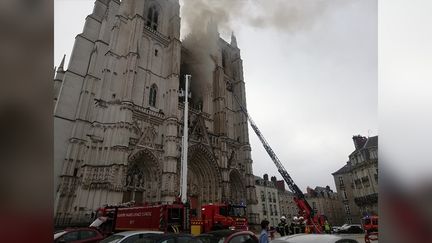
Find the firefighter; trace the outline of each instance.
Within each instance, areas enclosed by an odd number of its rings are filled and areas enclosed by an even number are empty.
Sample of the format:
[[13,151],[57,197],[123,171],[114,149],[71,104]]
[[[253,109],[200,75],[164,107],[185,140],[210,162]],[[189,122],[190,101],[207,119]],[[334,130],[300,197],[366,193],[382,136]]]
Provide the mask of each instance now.
[[293,221],[292,219],[289,229],[290,230],[289,232],[290,236],[292,234],[296,234],[294,233],[295,227],[294,219]]
[[299,223],[300,233],[305,233],[306,221],[301,215],[299,218]]
[[280,220],[281,221],[278,225],[277,228],[277,232],[282,236],[288,235],[289,234],[289,230],[288,225],[286,222],[286,217],[284,216],[282,216]]
[[331,228],[329,222],[326,220],[324,224],[325,233],[328,234],[332,233],[331,232]]

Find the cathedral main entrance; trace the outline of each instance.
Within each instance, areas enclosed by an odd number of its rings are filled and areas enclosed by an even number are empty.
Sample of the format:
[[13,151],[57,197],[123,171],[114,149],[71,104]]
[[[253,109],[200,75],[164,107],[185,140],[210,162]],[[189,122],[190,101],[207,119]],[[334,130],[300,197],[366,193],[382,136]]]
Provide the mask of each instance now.
[[221,188],[220,184],[221,180],[221,175],[216,163],[210,152],[202,145],[195,145],[189,148],[188,171],[188,195],[191,205],[192,213],[197,216],[201,216],[201,206],[205,204],[220,202],[221,194]]

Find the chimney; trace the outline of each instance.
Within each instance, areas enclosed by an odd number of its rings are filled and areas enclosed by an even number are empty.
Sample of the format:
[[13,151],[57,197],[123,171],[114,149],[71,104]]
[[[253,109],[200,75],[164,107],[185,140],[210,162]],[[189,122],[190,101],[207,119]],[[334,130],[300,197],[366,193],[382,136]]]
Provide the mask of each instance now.
[[352,138],[354,142],[355,148],[357,150],[362,148],[365,144],[367,140],[367,138],[360,135],[356,135],[358,136],[353,136],[353,138]]
[[283,180],[279,180],[276,182],[276,186],[278,190],[285,191],[285,181]]
[[272,176],[271,179],[272,182],[275,183],[276,183],[277,180],[275,176]]
[[264,174],[263,177],[265,181],[268,181],[268,174]]

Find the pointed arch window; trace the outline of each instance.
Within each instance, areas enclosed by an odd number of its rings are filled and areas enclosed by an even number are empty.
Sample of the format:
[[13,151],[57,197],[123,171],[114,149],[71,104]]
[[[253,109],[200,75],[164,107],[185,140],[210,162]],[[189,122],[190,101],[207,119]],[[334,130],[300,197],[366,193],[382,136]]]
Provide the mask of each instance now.
[[151,6],[148,11],[147,18],[147,20],[146,25],[152,29],[156,31],[157,31],[158,27],[159,12],[156,6]]
[[224,51],[222,51],[222,66],[225,70],[226,67],[227,61],[227,53]]
[[149,104],[150,106],[155,107],[156,107],[156,103],[157,91],[157,86],[154,84],[153,84],[150,89]]

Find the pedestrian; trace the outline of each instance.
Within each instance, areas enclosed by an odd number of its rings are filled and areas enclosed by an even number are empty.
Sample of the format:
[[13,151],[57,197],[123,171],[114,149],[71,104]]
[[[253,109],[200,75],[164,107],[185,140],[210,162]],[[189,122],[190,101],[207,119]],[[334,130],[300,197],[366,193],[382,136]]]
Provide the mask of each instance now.
[[277,231],[275,227],[271,226],[270,225],[268,232],[270,236],[270,240],[271,240],[275,239],[275,234]]
[[261,221],[261,233],[259,239],[259,243],[268,243],[269,241],[269,234],[268,236],[269,224],[270,222],[266,220],[262,220],[264,221]]

